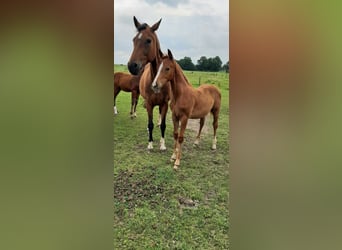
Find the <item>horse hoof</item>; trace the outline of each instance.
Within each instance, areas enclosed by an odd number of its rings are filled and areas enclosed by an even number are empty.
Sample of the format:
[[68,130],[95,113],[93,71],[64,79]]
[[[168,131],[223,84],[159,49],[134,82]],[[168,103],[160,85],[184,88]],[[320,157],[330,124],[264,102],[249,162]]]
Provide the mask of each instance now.
[[147,147],[148,151],[149,150],[153,149],[153,143],[151,142],[150,141]]
[[160,151],[165,151],[166,149],[165,145],[161,145],[163,146],[160,146]]
[[210,148],[213,150],[216,150],[216,145],[214,145]]
[[178,167],[178,165],[174,165],[173,168],[174,170],[178,170],[179,165]]

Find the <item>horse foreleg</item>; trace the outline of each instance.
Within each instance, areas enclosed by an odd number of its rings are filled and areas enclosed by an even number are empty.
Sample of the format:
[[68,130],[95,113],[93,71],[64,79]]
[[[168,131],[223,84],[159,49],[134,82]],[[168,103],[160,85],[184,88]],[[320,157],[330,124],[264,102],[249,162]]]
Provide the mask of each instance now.
[[117,115],[118,113],[118,111],[116,105],[116,98],[119,93],[121,90],[120,88],[115,88],[115,85],[114,87],[114,115]]
[[174,140],[174,144],[173,153],[170,160],[172,163],[175,159],[176,161],[176,156],[178,140],[178,133],[179,125],[179,121],[176,116],[175,116],[173,112],[172,114],[173,126],[174,130],[173,132]]
[[161,131],[160,148],[160,150],[166,150],[165,141],[164,136],[165,138],[166,121],[166,116],[168,108],[168,103],[166,103],[160,108],[161,112],[161,115],[160,113],[161,119],[161,123],[160,127]]
[[188,117],[184,116],[180,119],[180,132],[178,138],[178,142],[176,146],[176,158],[173,169],[177,170],[180,165],[181,153],[182,144],[184,140],[184,133],[187,125]]
[[205,121],[205,117],[201,118],[200,119],[200,125],[198,133],[196,139],[194,143],[194,145],[198,145],[200,141],[200,137],[203,126]]
[[150,103],[146,103],[146,107],[148,114],[148,124],[149,136],[149,140],[148,147],[146,148],[150,149],[148,150],[153,149],[153,136],[152,136],[154,124],[153,123],[153,108],[151,104]]

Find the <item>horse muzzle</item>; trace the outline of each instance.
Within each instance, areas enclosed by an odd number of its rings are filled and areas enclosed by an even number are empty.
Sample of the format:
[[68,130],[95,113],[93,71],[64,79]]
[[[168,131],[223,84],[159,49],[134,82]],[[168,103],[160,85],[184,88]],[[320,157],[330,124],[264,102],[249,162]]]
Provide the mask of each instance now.
[[154,93],[159,93],[160,91],[160,89],[157,83],[154,84],[154,82],[151,86],[151,90],[152,89]]
[[138,75],[140,73],[141,69],[141,63],[132,62],[128,62],[127,66],[129,71],[132,75]]

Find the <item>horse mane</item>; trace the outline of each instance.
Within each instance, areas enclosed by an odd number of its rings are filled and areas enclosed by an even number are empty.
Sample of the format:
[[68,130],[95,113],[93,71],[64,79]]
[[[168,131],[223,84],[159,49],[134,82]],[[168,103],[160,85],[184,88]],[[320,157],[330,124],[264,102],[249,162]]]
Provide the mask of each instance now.
[[176,69],[175,74],[179,76],[181,79],[182,80],[186,83],[186,85],[192,86],[190,82],[188,80],[179,64],[175,61],[177,60],[174,60],[174,65],[175,63]]

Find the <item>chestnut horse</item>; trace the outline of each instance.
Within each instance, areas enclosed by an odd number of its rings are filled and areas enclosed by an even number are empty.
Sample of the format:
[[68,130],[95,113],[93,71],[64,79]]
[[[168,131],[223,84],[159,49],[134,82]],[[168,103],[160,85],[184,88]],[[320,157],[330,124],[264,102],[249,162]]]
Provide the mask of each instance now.
[[[163,57],[157,74],[152,83],[153,90],[157,92],[166,85],[170,81],[172,93],[171,107],[172,111],[172,117],[174,128],[174,150],[171,157],[171,161],[175,160],[174,169],[178,168],[180,164],[181,152],[181,147],[183,142],[185,129],[189,118],[194,119],[200,119],[200,125],[195,144],[199,143],[201,133],[205,120],[206,115],[210,112],[213,114],[213,122],[214,138],[213,140],[212,149],[216,149],[216,145],[217,141],[216,136],[216,132],[217,128],[221,102],[221,94],[217,87],[213,85],[208,85],[204,84],[196,89],[189,83],[181,68],[174,59],[170,50],[168,50],[168,55]],[[179,125],[180,127],[180,133],[179,130]]]
[[160,127],[161,131],[160,150],[166,150],[165,142],[166,116],[168,109],[168,103],[170,99],[170,94],[171,90],[169,84],[165,84],[158,92],[153,92],[151,85],[160,64],[162,55],[158,38],[155,32],[159,27],[161,19],[150,27],[147,23],[142,24],[133,16],[134,23],[138,33],[136,35],[133,40],[134,47],[128,64],[128,68],[131,74],[136,75],[143,69],[139,85],[141,95],[144,99],[146,108],[148,115],[148,124],[149,138],[148,149],[153,149],[153,138],[152,134],[154,126],[153,121],[153,109],[155,106],[159,106],[159,111],[161,122]]
[[132,118],[136,117],[136,107],[138,102],[140,91],[139,93],[139,88],[140,74],[139,76],[135,76],[127,73],[120,72],[116,72],[115,74],[114,72],[114,112],[115,116],[117,114],[116,99],[117,96],[121,90],[127,92],[131,92],[131,109],[130,113],[131,117]]

